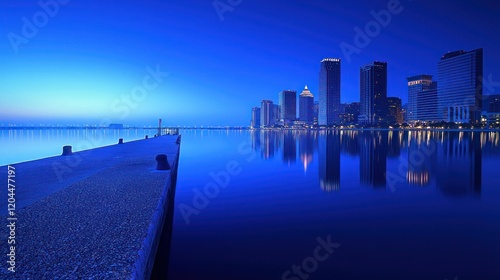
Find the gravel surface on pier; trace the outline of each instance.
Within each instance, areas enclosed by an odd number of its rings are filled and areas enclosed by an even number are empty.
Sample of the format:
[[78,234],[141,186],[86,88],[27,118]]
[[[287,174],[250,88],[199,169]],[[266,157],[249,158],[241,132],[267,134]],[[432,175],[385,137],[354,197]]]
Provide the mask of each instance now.
[[[16,174],[25,179],[17,182],[16,189],[28,188],[32,190],[33,196],[23,195],[32,200],[16,212],[16,273],[7,272],[5,252],[7,248],[8,229],[4,226],[0,234],[3,259],[0,272],[0,279],[11,277],[15,279],[125,279],[130,278],[147,234],[153,215],[166,188],[170,186],[170,171],[156,171],[156,154],[166,154],[171,165],[178,154],[177,136],[162,136],[93,150],[81,153],[79,164],[72,167],[73,171],[65,173],[62,182],[50,167],[56,162],[65,162],[65,157],[57,157],[16,165]],[[38,181],[45,186],[41,194],[36,191]],[[54,188],[50,190],[50,185],[47,181],[54,182]],[[23,174],[24,166],[31,174]],[[6,175],[3,169],[0,175]],[[5,223],[7,217],[2,218]]]

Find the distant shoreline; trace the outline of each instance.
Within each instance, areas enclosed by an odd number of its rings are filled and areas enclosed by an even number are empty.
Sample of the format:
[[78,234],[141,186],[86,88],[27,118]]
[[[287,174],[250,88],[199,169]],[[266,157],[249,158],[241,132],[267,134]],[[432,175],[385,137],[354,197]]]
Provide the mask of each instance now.
[[[334,128],[283,128],[263,128],[235,127],[231,127],[161,127],[162,130],[176,129],[183,130],[237,130],[260,131],[435,131],[458,132],[464,132],[468,131],[473,132],[500,132],[500,128],[464,128],[460,129],[422,128],[342,128],[338,127]],[[0,127],[0,130],[80,130],[84,129],[93,130],[135,130],[139,129],[148,130],[157,130],[159,127],[126,127],[120,128],[98,127],[82,127],[72,126],[64,127],[60,126],[56,127],[32,127],[21,126],[17,127]]]

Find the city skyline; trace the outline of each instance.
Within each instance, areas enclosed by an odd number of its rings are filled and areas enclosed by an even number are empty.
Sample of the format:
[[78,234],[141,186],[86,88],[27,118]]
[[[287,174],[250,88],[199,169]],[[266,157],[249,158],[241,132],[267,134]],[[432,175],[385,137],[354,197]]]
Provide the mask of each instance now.
[[[487,1],[449,5],[445,0],[426,3],[407,1],[387,1],[376,3],[358,0],[341,6],[320,1],[301,1],[292,5],[286,2],[244,1],[225,10],[217,10],[211,2],[201,4],[195,1],[185,1],[181,3],[166,3],[151,1],[146,4],[134,1],[98,3],[94,1],[47,1],[2,4],[1,14],[4,23],[0,29],[5,38],[0,42],[0,55],[5,68],[0,85],[0,124],[83,124],[98,125],[102,121],[134,126],[155,125],[158,118],[164,119],[166,125],[213,125],[248,126],[248,108],[258,105],[262,99],[276,99],[275,94],[284,88],[300,91],[305,83],[318,98],[318,61],[326,57],[337,57],[343,60],[341,81],[342,87],[341,103],[351,103],[359,100],[359,66],[378,59],[388,62],[388,96],[398,97],[407,104],[407,77],[424,73],[437,77],[436,61],[445,53],[462,49],[469,50],[484,48],[484,78],[494,87],[484,95],[500,92],[494,82],[500,79],[496,66],[500,63],[500,55],[495,50],[499,39],[492,32],[500,23],[495,5]],[[307,21],[293,20],[303,15],[314,20]],[[92,24],[87,24],[88,17],[93,19]],[[282,45],[283,40],[294,44]]]

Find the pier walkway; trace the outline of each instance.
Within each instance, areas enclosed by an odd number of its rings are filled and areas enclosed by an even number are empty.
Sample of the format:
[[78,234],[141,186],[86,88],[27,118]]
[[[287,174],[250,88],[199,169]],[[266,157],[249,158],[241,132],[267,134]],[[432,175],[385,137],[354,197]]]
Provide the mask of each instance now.
[[[15,208],[13,213],[8,212],[8,166],[0,166],[0,181],[6,182],[0,189],[0,236],[1,252],[0,279],[148,279],[151,274],[155,257],[168,207],[175,190],[180,144],[178,135],[156,137],[84,151],[65,156],[59,156],[13,165]],[[157,170],[156,157],[160,154],[166,154],[171,170]],[[11,240],[14,233],[15,244],[7,244]],[[14,263],[8,263],[12,258],[14,252]]]

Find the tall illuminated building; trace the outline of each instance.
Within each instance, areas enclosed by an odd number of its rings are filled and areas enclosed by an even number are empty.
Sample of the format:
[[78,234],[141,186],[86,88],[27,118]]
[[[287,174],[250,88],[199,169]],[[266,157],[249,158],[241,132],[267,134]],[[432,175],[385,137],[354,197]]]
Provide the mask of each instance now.
[[314,97],[306,85],[299,97],[299,120],[304,122],[307,124],[313,124],[314,120]]
[[279,104],[281,108],[280,117],[279,119],[284,121],[287,122],[294,121],[297,117],[297,92],[294,90],[283,90],[283,91],[279,93]]
[[296,120],[296,116],[297,92],[292,90],[284,90],[279,93],[279,105],[281,109],[279,119],[285,122],[285,123],[289,123],[294,121]]
[[407,121],[413,123],[419,121],[419,114],[418,97],[422,91],[426,91],[430,89],[433,82],[432,79],[432,75],[421,74],[421,75],[412,76],[407,78],[408,92],[408,96]]
[[319,109],[318,124],[324,126],[331,126],[339,122],[341,92],[340,88],[341,82],[341,60],[338,58],[326,58],[321,61],[319,83]]
[[394,123],[401,124],[403,123],[402,108],[402,101],[400,98],[396,97],[388,97],[387,100],[387,115],[387,119],[391,124]]
[[314,114],[313,112],[314,116],[314,125],[318,125],[319,121],[319,101],[314,101]]
[[437,86],[438,100],[438,115],[439,119],[450,122],[461,123],[476,123],[480,122],[480,114],[482,109],[483,87],[482,83],[483,75],[483,49],[481,48],[468,52],[461,50],[444,54],[438,64],[438,82]]
[[387,117],[387,62],[376,62],[361,67],[360,72],[360,115],[359,117],[361,122],[370,123],[376,123],[385,122]]
[[438,101],[437,84],[436,82],[432,82],[429,89],[419,92],[417,98],[418,116],[418,120],[426,122],[432,122],[441,121],[438,117]]
[[275,107],[272,101],[270,100],[262,100],[261,105],[261,112],[260,123],[261,127],[270,127],[274,125],[276,120],[275,113]]
[[256,107],[252,108],[251,124],[251,128],[259,128],[261,124],[261,108],[259,107]]

